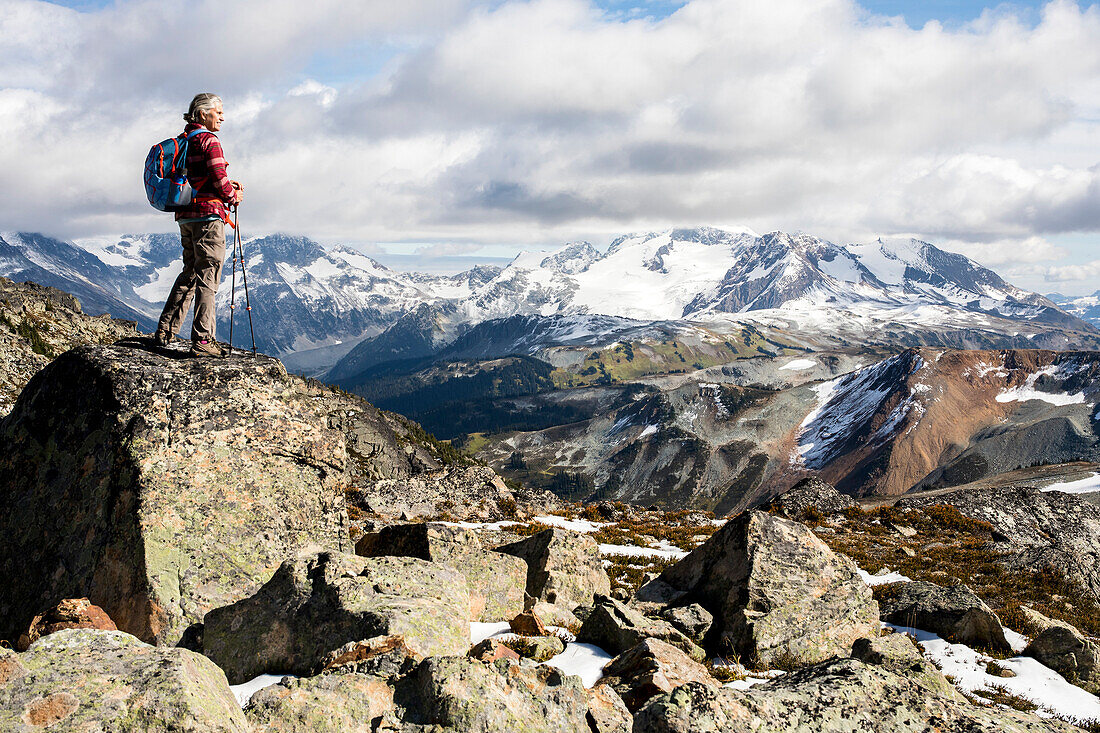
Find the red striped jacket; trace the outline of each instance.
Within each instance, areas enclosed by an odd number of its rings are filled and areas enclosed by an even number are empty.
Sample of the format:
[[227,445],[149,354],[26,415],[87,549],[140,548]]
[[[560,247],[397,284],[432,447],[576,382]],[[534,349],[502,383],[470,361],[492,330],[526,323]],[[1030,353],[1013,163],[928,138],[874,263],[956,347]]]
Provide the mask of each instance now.
[[[228,164],[216,135],[210,131],[193,136],[188,146],[187,164],[188,178],[194,192],[194,198],[191,205],[175,213],[176,220],[214,215],[224,218],[226,214],[226,204],[232,203],[237,197],[226,172]],[[185,128],[184,134],[203,127],[195,123],[188,123]]]

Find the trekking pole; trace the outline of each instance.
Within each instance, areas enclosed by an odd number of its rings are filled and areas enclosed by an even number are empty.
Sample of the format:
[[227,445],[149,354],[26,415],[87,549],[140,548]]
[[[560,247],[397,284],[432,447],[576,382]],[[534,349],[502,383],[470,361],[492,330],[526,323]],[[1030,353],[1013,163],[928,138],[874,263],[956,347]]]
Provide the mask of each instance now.
[[246,266],[238,222],[238,205],[232,205],[234,234],[233,249],[233,282],[231,294],[230,338],[229,347],[232,352],[232,339],[235,309],[235,297],[236,265],[239,257],[246,304],[246,309],[252,342],[252,353],[254,357],[257,353],[253,323],[251,315],[250,293],[248,288]]
[[236,267],[237,261],[237,239],[239,236],[237,233],[237,208],[235,204],[232,207],[234,220],[233,224],[234,232],[234,240],[231,253],[232,259],[232,280],[230,306],[229,348],[225,356],[229,356],[232,352],[235,304]]
[[[248,317],[249,326],[252,343],[252,355],[255,357],[257,352],[254,331],[253,322],[251,314],[252,307],[251,307],[244,254],[239,229],[235,228],[235,236],[241,264],[242,281],[244,287],[246,306],[246,310]],[[236,222],[236,212],[235,214],[235,224]]]

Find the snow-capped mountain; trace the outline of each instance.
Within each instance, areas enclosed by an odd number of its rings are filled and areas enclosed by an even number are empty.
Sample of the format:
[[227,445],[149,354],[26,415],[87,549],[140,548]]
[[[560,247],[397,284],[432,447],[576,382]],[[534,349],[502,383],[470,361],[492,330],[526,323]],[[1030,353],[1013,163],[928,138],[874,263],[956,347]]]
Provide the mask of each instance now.
[[[454,276],[398,272],[346,247],[326,248],[306,238],[278,234],[246,240],[244,247],[259,348],[285,357],[317,350],[314,367],[347,357],[344,373],[363,358],[351,346],[393,328],[386,341],[398,353],[421,354],[451,342],[478,323],[515,316],[609,316],[643,322],[689,320],[733,332],[748,322],[815,346],[815,339],[832,339],[832,345],[872,341],[876,343],[1074,347],[1098,336],[1095,328],[1041,296],[1021,290],[968,259],[912,239],[842,246],[808,235],[697,228],[622,236],[603,253],[588,243],[571,243],[555,251],[519,254],[506,268],[478,267]],[[0,275],[50,284],[77,294],[89,310],[133,319],[149,330],[180,267],[178,235],[158,234],[81,239],[70,243],[35,234],[5,234],[0,241]],[[230,262],[219,295],[220,335],[227,335]],[[239,328],[246,313],[237,310]],[[416,349],[402,339],[419,340]]]
[[702,319],[715,314],[741,313],[809,304],[836,308],[869,303],[883,309],[920,305],[942,306],[995,316],[1033,321],[1070,323],[1054,304],[1041,296],[1010,285],[993,272],[964,257],[916,240],[877,241],[869,244],[840,246],[809,235],[777,232],[761,236],[745,231],[728,231],[703,228],[619,237],[602,256],[589,246],[572,244],[551,255],[523,253],[468,301],[466,308],[473,320],[525,313],[544,315],[567,313],[598,313],[645,320]]
[[1050,294],[1046,297],[1065,311],[1079,318],[1100,326],[1100,289],[1090,295],[1078,297],[1065,296],[1059,293]]
[[[395,272],[363,254],[344,248],[326,249],[308,238],[278,234],[245,240],[243,244],[257,340],[260,349],[282,355],[351,341],[352,345],[364,337],[377,334],[420,305],[463,299],[499,272],[498,268],[478,267],[460,275],[438,276]],[[135,287],[118,295],[125,304],[155,320],[181,265],[178,235],[127,235],[116,237],[76,240],[77,247],[89,252]],[[220,337],[227,337],[232,262],[227,259],[218,296]],[[238,269],[237,289],[238,305],[235,344],[248,344],[246,313],[241,308],[244,284]]]
[[[1065,312],[1045,298],[1010,285],[993,272],[964,257],[916,240],[881,241],[844,247],[804,234],[791,235],[779,232],[759,236],[749,231],[700,228],[619,237],[604,254],[586,243],[570,244],[552,253],[524,253],[466,297],[395,324],[380,340],[368,340],[355,347],[329,375],[344,380],[366,365],[408,356],[394,345],[416,341],[418,358],[458,337],[471,324],[520,316],[563,317],[599,314],[641,321],[700,321],[718,331],[735,331],[745,324],[761,325],[813,347],[858,343],[953,346],[962,348],[1023,347],[1071,348],[1098,342],[1095,327]],[[433,332],[430,340],[424,337],[425,326]]]

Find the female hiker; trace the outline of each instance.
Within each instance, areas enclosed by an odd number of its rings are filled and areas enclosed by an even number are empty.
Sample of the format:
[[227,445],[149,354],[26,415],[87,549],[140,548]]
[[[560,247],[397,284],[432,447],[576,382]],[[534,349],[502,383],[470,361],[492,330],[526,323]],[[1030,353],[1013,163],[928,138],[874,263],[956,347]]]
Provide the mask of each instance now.
[[186,122],[185,134],[204,128],[206,129],[190,139],[187,155],[187,176],[195,195],[187,208],[176,212],[176,220],[180,227],[183,252],[183,270],[175,281],[161,315],[154,338],[161,345],[167,345],[178,331],[193,298],[195,303],[191,337],[191,356],[220,356],[224,354],[215,339],[215,296],[220,283],[222,266],[225,255],[225,225],[228,221],[227,205],[236,205],[243,199],[243,189],[237,181],[230,180],[226,174],[227,163],[216,133],[224,120],[222,100],[215,94],[203,93],[195,96],[184,118]]

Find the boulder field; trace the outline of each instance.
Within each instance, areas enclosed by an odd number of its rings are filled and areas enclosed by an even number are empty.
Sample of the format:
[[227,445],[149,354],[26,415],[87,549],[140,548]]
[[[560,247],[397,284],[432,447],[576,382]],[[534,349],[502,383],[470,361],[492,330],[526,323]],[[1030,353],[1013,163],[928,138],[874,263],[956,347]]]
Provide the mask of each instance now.
[[[0,552],[0,621],[7,640],[26,633],[27,651],[0,650],[0,728],[5,730],[380,731],[411,733],[718,731],[1067,731],[1068,724],[970,702],[902,635],[880,638],[878,606],[854,566],[798,522],[756,511],[739,515],[634,595],[611,590],[594,539],[554,527],[505,544],[486,542],[455,524],[401,521],[420,512],[377,511],[391,518],[353,543],[346,498],[384,482],[417,483],[417,507],[432,503],[430,487],[489,498],[475,512],[521,511],[487,468],[439,464],[440,448],[431,438],[353,398],[288,375],[279,362],[263,357],[196,361],[136,342],[71,350],[35,375],[0,428],[0,534],[10,540]],[[615,655],[594,687],[554,663],[571,634],[548,626],[565,622],[585,641]],[[715,678],[715,662],[727,660],[758,668],[784,667],[790,673],[748,690],[732,690]],[[1058,630],[1037,652],[1084,670],[1082,646]],[[228,686],[262,674],[296,674],[255,693],[242,711]],[[510,621],[514,635],[471,645],[471,622]],[[972,601],[960,589],[949,604],[967,630],[975,626]]]

